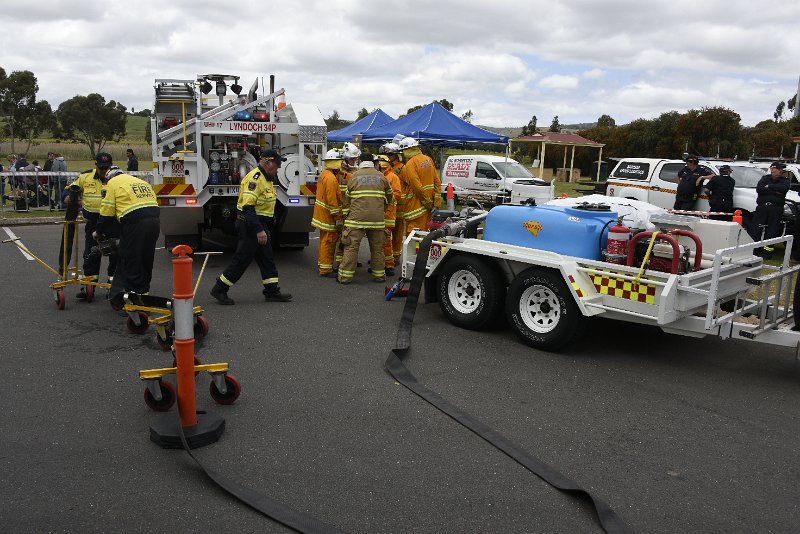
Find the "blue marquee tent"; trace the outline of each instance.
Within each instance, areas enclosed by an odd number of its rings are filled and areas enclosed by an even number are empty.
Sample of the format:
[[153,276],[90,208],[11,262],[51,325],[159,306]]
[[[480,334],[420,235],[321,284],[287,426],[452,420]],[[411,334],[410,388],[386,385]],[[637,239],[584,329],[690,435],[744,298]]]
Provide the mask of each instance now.
[[400,134],[418,139],[424,143],[447,145],[458,145],[466,143],[491,143],[508,144],[508,137],[482,129],[463,120],[447,110],[435,101],[420,109],[396,120],[379,127],[374,127],[363,133],[363,142],[376,142],[390,140],[396,135]]
[[380,109],[376,109],[364,117],[343,128],[329,132],[326,139],[330,142],[343,142],[352,141],[352,135],[363,134],[373,128],[377,128],[395,120]]

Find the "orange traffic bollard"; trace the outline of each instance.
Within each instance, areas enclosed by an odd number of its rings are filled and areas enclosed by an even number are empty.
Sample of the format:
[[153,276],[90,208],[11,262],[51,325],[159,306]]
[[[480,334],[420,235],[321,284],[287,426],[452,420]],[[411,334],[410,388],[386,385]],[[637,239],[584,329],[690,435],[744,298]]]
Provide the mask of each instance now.
[[189,317],[193,317],[192,311],[193,303],[192,258],[188,256],[193,251],[188,245],[180,245],[173,248],[172,252],[177,256],[172,259],[173,267],[173,301],[175,324],[174,342],[177,366],[178,405],[181,421],[181,425],[185,428],[195,426],[197,422],[194,365],[194,334],[191,319],[188,323],[179,311],[189,305]]
[[738,209],[734,211],[734,215],[733,216],[732,221],[741,225],[743,225],[742,210]]

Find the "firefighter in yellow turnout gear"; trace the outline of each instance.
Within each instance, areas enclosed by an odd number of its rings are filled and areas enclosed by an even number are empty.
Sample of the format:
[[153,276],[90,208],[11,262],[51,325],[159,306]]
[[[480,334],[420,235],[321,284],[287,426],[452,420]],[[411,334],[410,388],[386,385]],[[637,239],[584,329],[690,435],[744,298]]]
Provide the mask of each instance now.
[[110,300],[118,302],[120,293],[127,291],[143,294],[149,293],[156,245],[160,232],[159,207],[152,186],[139,178],[123,173],[118,168],[108,172],[104,195],[101,203],[99,216],[93,237],[97,239],[106,235],[114,225],[114,220],[118,221],[121,228],[119,241],[117,266],[109,295]]
[[340,151],[333,149],[324,154],[325,170],[321,173],[317,182],[316,198],[311,225],[320,231],[318,262],[319,275],[323,277],[336,277],[333,268],[336,245],[339,239],[343,223],[343,216],[341,206],[342,192],[340,188],[339,174],[345,173],[341,170],[342,160],[342,155]]
[[274,149],[263,149],[261,153],[258,167],[249,172],[241,181],[237,207],[237,247],[230,265],[220,275],[210,293],[222,305],[231,305],[235,303],[227,294],[228,290],[240,279],[254,258],[259,267],[262,279],[263,293],[266,301],[289,302],[293,295],[280,292],[278,273],[274,261],[270,233],[273,224],[276,198],[274,193],[273,182],[282,161],[286,160]]
[[385,272],[386,276],[394,276],[396,263],[393,248],[394,235],[397,233],[403,234],[402,217],[398,222],[397,209],[397,205],[400,199],[401,193],[399,178],[392,168],[389,156],[385,154],[379,155],[380,169],[387,179],[393,191],[393,202],[387,205],[385,214],[386,236],[384,248]]
[[343,207],[345,215],[344,227],[341,240],[345,247],[343,260],[339,267],[337,280],[344,285],[351,282],[355,274],[358,252],[362,238],[366,236],[369,243],[371,259],[370,272],[375,283],[385,281],[384,259],[385,225],[385,207],[393,202],[393,191],[386,177],[374,167],[374,157],[370,154],[364,154],[358,169],[348,180],[343,201]]
[[405,235],[410,234],[415,228],[426,230],[431,217],[431,212],[441,204],[441,182],[432,159],[422,153],[417,140],[406,136],[399,143],[405,162],[399,174],[402,198],[404,206]]
[[[341,151],[342,157],[341,170],[338,174],[339,184],[341,194],[340,200],[344,198],[348,182],[353,173],[357,170],[359,161],[358,159],[361,154],[361,150],[353,143],[345,142]],[[343,257],[344,245],[341,241],[341,237],[342,229],[339,229],[339,234],[337,243],[335,249],[335,264],[341,264]]]
[[[85,223],[85,246],[83,252],[83,275],[94,280],[98,278],[101,262],[101,255],[91,255],[91,249],[97,244],[93,236],[99,216],[107,178],[110,169],[120,170],[112,165],[112,155],[101,151],[96,157],[96,168],[82,172],[75,181],[68,185],[79,188],[82,201],[82,212]],[[117,259],[116,255],[110,255],[107,270],[109,280],[113,280]],[[106,229],[106,234],[111,237],[119,237],[119,229],[117,224],[111,223]],[[63,272],[63,264],[64,254],[62,242],[59,254],[59,272]],[[70,201],[69,188],[65,188],[62,194],[62,202],[66,204]],[[83,286],[75,298],[86,299],[86,293]],[[72,241],[68,239],[67,262],[70,262]],[[74,226],[68,230],[74,233]]]

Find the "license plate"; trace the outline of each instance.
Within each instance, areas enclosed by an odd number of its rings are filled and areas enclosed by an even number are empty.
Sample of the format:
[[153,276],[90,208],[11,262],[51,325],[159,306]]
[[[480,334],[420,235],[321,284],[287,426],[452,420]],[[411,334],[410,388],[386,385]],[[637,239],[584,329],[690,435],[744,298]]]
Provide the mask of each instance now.
[[166,184],[183,184],[185,183],[184,178],[183,176],[165,176],[163,179],[163,183]]

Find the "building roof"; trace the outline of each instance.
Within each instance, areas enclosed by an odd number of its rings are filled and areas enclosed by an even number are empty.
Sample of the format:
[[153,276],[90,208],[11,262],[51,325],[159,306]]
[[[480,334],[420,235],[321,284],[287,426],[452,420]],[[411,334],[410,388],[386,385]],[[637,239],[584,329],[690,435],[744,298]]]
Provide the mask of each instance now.
[[603,147],[605,144],[593,141],[572,133],[548,132],[537,132],[536,134],[517,137],[511,140],[512,143],[517,142],[534,142],[551,144],[574,146],[599,147]]

